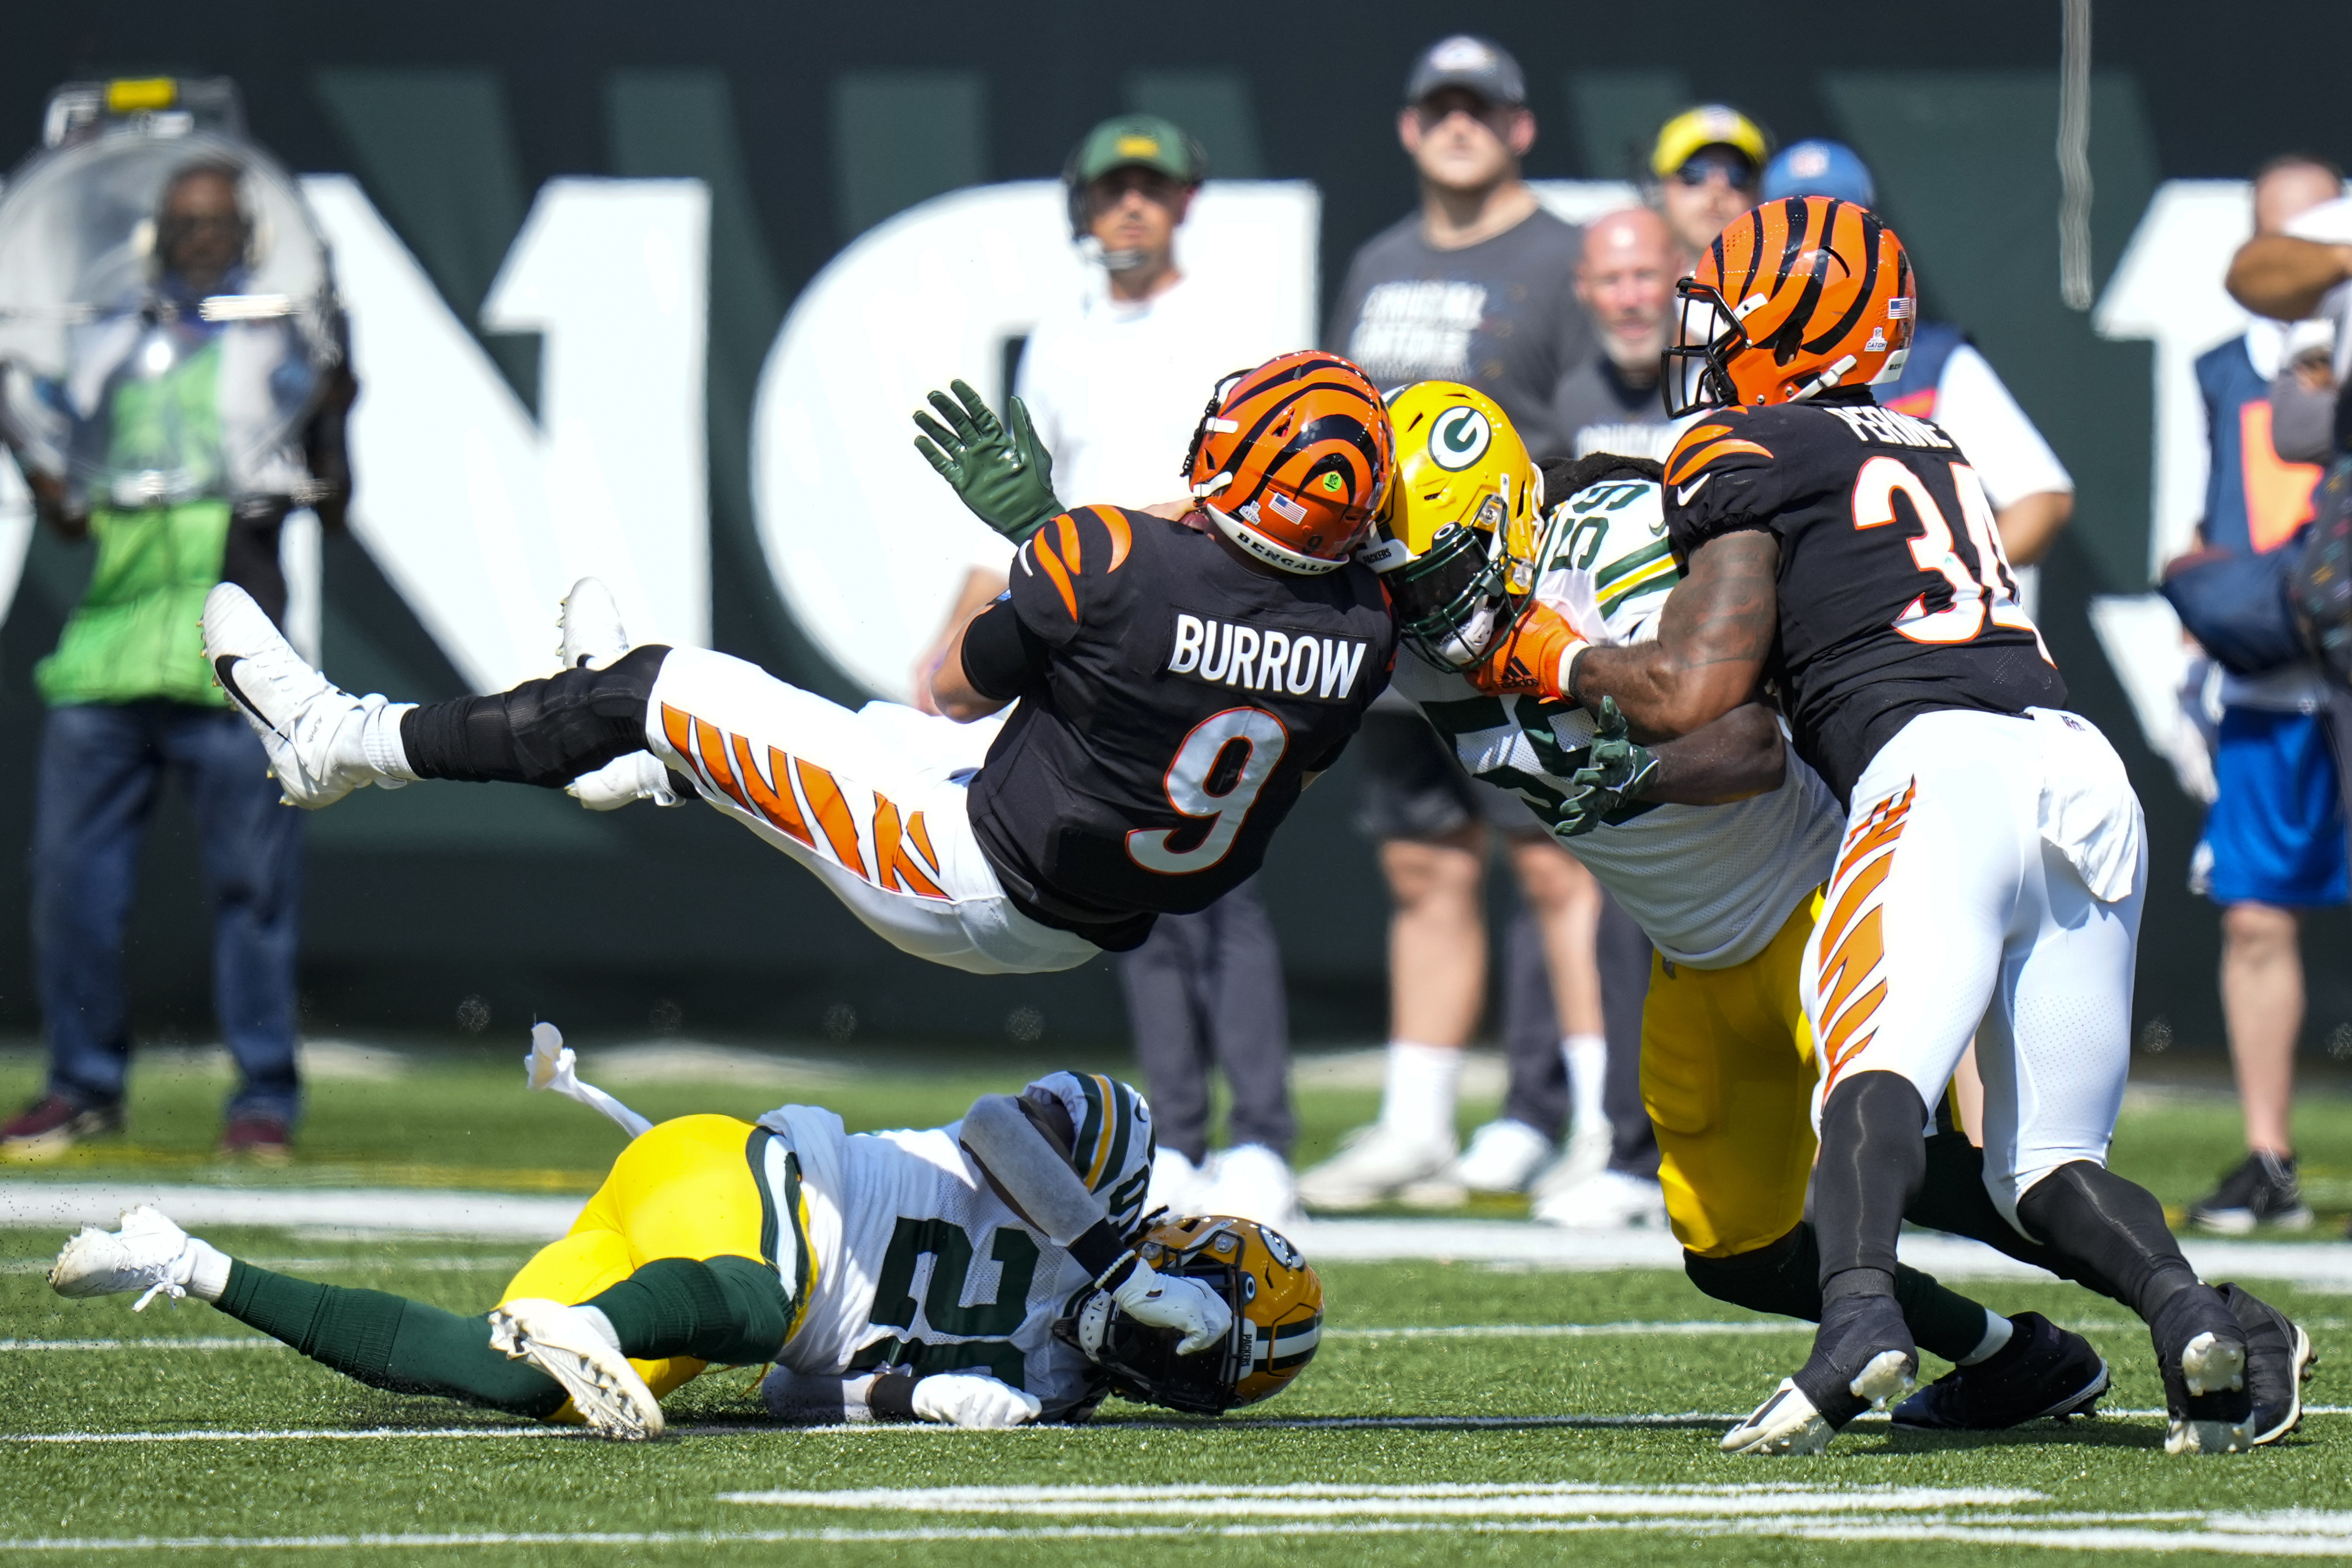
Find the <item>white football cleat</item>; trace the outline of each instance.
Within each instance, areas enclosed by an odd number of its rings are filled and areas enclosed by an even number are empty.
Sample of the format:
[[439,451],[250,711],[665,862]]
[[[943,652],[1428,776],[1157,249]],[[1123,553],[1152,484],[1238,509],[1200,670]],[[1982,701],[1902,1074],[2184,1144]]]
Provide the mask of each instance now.
[[603,669],[631,648],[614,597],[599,578],[586,577],[576,581],[561,603],[559,613],[559,657],[563,669],[591,668]]
[[1204,1215],[1214,1211],[1201,1207],[1201,1198],[1207,1186],[1207,1165],[1196,1166],[1180,1151],[1161,1145],[1155,1149],[1145,1208],[1149,1212],[1164,1207],[1179,1218]]
[[1286,1233],[1295,1228],[1301,1219],[1297,1181],[1284,1157],[1265,1145],[1248,1143],[1211,1155],[1202,1172],[1205,1183],[1197,1195],[1195,1214],[1228,1216],[1251,1220]]
[[1514,1118],[1500,1118],[1478,1127],[1451,1170],[1454,1179],[1472,1193],[1509,1194],[1522,1192],[1555,1154],[1553,1143],[1538,1129]]
[[191,1237],[152,1206],[141,1205],[121,1213],[117,1231],[107,1232],[87,1225],[65,1244],[47,1279],[58,1294],[70,1298],[90,1298],[142,1290],[132,1310],[141,1311],[159,1293],[175,1300],[184,1297],[194,1260]]
[[491,1346],[513,1359],[525,1361],[560,1383],[588,1426],[600,1437],[621,1441],[642,1441],[661,1436],[664,1422],[657,1400],[628,1358],[574,1308],[548,1299],[520,1298],[503,1303],[489,1314]]
[[245,716],[260,738],[287,802],[307,809],[321,808],[370,783],[395,789],[408,781],[383,771],[383,758],[371,758],[365,720],[387,703],[380,694],[361,698],[343,692],[304,661],[245,590],[224,581],[208,591],[203,613],[204,648],[218,685]]
[[[1725,1435],[1718,1445],[1725,1452],[1771,1455],[1813,1455],[1822,1453],[1840,1428],[1824,1416],[1790,1378],[1784,1378],[1771,1396],[1748,1416]],[[1915,1359],[1902,1351],[1889,1349],[1872,1357],[1849,1385],[1854,1396],[1872,1407],[1909,1394],[1915,1384]]]
[[1662,1188],[1659,1182],[1605,1168],[1580,1183],[1538,1198],[1530,1211],[1535,1220],[1564,1228],[1584,1230],[1609,1230],[1664,1228],[1668,1222]]
[[1402,1131],[1382,1122],[1351,1132],[1337,1155],[1298,1176],[1297,1191],[1300,1200],[1309,1207],[1339,1210],[1370,1207],[1416,1183],[1423,1182],[1445,1170],[1455,1157],[1456,1148],[1452,1135],[1425,1136]]
[[[2242,1343],[2226,1340],[2210,1332],[2198,1333],[2181,1352],[2179,1377],[2192,1398],[2244,1389],[2248,1347]],[[2171,1455],[2249,1452],[2255,1444],[2249,1418],[2215,1418],[2187,1414],[2185,1400],[2180,1409],[2168,1411],[2166,1449]]]

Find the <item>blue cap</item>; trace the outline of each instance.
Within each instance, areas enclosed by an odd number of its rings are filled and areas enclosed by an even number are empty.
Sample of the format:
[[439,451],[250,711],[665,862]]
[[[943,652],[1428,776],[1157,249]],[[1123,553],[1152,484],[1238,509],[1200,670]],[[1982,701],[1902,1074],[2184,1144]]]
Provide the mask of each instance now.
[[1869,207],[1874,204],[1874,183],[1867,166],[1853,150],[1841,142],[1824,140],[1807,140],[1790,145],[1770,161],[1760,181],[1760,199],[1765,201],[1819,194]]

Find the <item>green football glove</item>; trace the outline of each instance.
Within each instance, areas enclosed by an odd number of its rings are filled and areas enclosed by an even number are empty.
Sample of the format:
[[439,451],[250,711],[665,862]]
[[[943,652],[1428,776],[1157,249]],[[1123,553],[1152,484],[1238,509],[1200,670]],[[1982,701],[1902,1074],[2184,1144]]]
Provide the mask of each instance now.
[[1577,789],[1570,810],[1554,831],[1560,837],[1575,837],[1591,831],[1629,801],[1635,800],[1658,769],[1658,760],[1653,751],[1630,738],[1629,725],[1614,699],[1604,697],[1585,766],[1570,779]]
[[950,383],[954,397],[935,390],[927,395],[929,403],[946,422],[944,425],[919,409],[912,416],[920,432],[914,444],[973,514],[1017,545],[1066,509],[1052,489],[1052,455],[1037,438],[1021,398],[1010,401],[1010,429],[1001,423],[974,389],[958,379]]

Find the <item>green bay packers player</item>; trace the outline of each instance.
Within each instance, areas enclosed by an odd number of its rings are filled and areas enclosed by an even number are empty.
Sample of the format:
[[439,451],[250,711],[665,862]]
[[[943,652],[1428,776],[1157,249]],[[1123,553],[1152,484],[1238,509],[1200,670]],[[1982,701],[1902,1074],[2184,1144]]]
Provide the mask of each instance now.
[[1906,1386],[1917,1350],[1896,1294],[1896,1233],[1925,1172],[1922,1130],[1972,1037],[1984,1084],[1984,1184],[2004,1219],[2143,1317],[2166,1388],[2170,1452],[2238,1451],[2292,1427],[2308,1336],[2263,1301],[2208,1284],[2184,1258],[2154,1197],[2105,1166],[2128,1066],[2131,990],[2147,869],[2144,821],[2123,763],[2093,725],[2068,709],[2065,685],[2018,595],[1980,480],[1946,432],[1876,404],[1869,387],[1901,369],[1917,305],[1903,246],[1874,213],[1825,196],[1760,205],[1728,226],[1683,285],[1680,340],[1666,354],[1670,407],[1702,414],[1665,464],[1667,542],[1685,570],[1648,643],[1598,647],[1565,617],[1538,605],[1478,674],[1481,685],[1609,704],[1652,735],[1690,733],[1748,701],[1769,674],[1779,688],[1799,754],[1820,773],[1847,814],[1827,906],[1803,956],[1804,1003],[1824,1059],[1815,1197],[1824,1307],[1811,1357],[1725,1440],[1746,1452],[1815,1452],[1860,1411]]
[[1062,1071],[1036,1080],[1018,1096],[983,1095],[959,1123],[935,1129],[850,1134],[830,1110],[789,1104],[750,1123],[719,1114],[648,1124],[591,1088],[575,1086],[637,1133],[569,1232],[525,1263],[488,1314],[466,1315],[382,1292],[316,1284],[229,1257],[145,1206],[127,1212],[113,1233],[87,1228],[64,1247],[48,1278],[60,1295],[191,1295],[372,1387],[449,1397],[539,1419],[582,1420],[604,1437],[635,1441],[661,1434],[660,1399],[712,1364],[775,1364],[762,1389],[771,1411],[793,1423],[910,1418],[980,1428],[1088,1418],[1107,1393],[1209,1415],[1276,1393],[1313,1354],[1320,1331],[1321,1285],[1286,1239],[1244,1220],[1144,1222],[1154,1141],[1149,1106],[1134,1089],[1102,1075]]
[[713,650],[629,644],[600,589],[578,586],[565,609],[564,670],[503,693],[422,706],[344,694],[299,657],[243,590],[223,583],[207,595],[203,629],[215,679],[259,734],[286,800],[315,810],[370,784],[396,788],[422,779],[529,784],[614,805],[642,793],[692,792],[819,877],[860,921],[904,952],[976,974],[1056,971],[1142,944],[1158,915],[1202,910],[1250,877],[1306,783],[1338,758],[1387,680],[1394,633],[1373,574],[1352,560],[1390,469],[1390,424],[1377,392],[1351,364],[1328,353],[1295,353],[1221,382],[1186,453],[1170,452],[1171,488],[1190,487],[1181,504],[1153,511],[1056,504],[1006,525],[1021,540],[1007,591],[957,631],[932,681],[938,715],[878,702],[854,712]]
[[[1643,1020],[1642,1089],[1661,1145],[1661,1181],[1689,1277],[1707,1294],[1745,1307],[1819,1321],[1817,1239],[1802,1211],[1816,1145],[1808,1107],[1819,1068],[1799,988],[1801,962],[1836,853],[1841,817],[1816,773],[1785,750],[1775,716],[1751,703],[1684,738],[1644,748],[1597,731],[1591,713],[1535,693],[1483,693],[1469,677],[1532,602],[1555,603],[1600,642],[1637,643],[1649,638],[1679,572],[1666,544],[1657,464],[1607,455],[1537,470],[1503,411],[1466,385],[1423,382],[1391,396],[1400,471],[1366,555],[1391,591],[1406,649],[1392,682],[1451,743],[1466,769],[1524,799],[1643,927],[1657,952]],[[2106,1389],[2106,1367],[2086,1341],[2030,1312],[2006,1319],[1905,1266],[1895,1287],[1916,1337],[1956,1369],[1897,1413],[1905,1425],[1992,1428],[2084,1409]],[[2036,1264],[2053,1260],[2014,1234],[1983,1196],[1973,1147],[1956,1131],[1937,1140],[1937,1170],[1911,1212],[1919,1222],[1978,1237]]]

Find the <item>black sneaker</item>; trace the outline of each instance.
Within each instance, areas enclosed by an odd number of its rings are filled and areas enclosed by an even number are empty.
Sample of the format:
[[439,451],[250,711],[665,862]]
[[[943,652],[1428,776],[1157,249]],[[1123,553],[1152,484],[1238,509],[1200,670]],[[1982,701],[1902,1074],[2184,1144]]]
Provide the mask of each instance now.
[[2252,1405],[2249,1423],[2250,1440],[2255,1447],[2273,1443],[2296,1428],[2302,1417],[2302,1383],[2307,1380],[2317,1359],[2309,1334],[2281,1312],[2233,1283],[2224,1283],[2217,1289],[2247,1335],[2246,1386]]
[[2166,1448],[2171,1454],[2237,1453],[2252,1448],[2252,1399],[2247,1385],[2248,1336],[2220,1293],[2201,1282],[2176,1292],[2158,1312],[2150,1330],[2166,1392],[2168,1423]]
[[1911,1428],[1984,1431],[2003,1429],[2037,1418],[2095,1414],[2095,1404],[2109,1388],[2109,1369],[2088,1341],[2054,1324],[2037,1312],[2026,1312],[2010,1317],[2014,1331],[2007,1343],[1982,1362],[1955,1368],[1898,1406],[1891,1416],[1895,1426]]
[[1851,1295],[1830,1303],[1824,1312],[1811,1357],[1794,1376],[1784,1380],[1769,1398],[1720,1440],[1724,1451],[1761,1454],[1814,1454],[1823,1451],[1833,1435],[1867,1409],[1909,1393],[1917,1371],[1917,1351],[1899,1308],[1892,1295]]
[[2243,1236],[2265,1222],[2289,1231],[2308,1228],[2314,1222],[2313,1211],[2303,1203],[2294,1158],[2255,1150],[2237,1167],[2225,1175],[2216,1191],[2189,1208],[2188,1218],[2195,1226],[2224,1234]]

